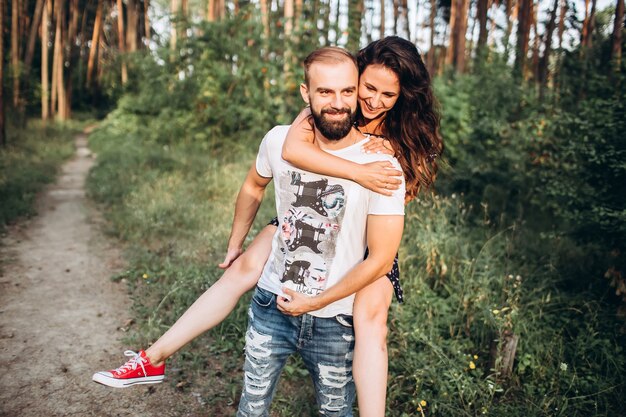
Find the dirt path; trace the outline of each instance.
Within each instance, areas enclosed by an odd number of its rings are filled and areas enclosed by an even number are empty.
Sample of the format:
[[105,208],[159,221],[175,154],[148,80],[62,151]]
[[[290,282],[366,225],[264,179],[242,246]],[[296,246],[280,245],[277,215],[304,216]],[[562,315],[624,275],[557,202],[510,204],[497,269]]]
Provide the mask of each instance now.
[[119,254],[99,230],[99,214],[85,202],[84,179],[94,160],[87,149],[86,135],[76,137],[76,156],[64,166],[58,182],[47,190],[39,202],[39,215],[32,220],[11,230],[0,248],[1,273],[0,278],[0,417],[99,416],[196,416],[207,415],[192,395],[177,391],[167,383],[151,386],[140,386],[121,390],[108,388],[92,382],[91,375],[95,371],[120,365],[124,361],[120,329],[128,318],[130,304],[125,285],[111,282],[109,277],[122,267]]

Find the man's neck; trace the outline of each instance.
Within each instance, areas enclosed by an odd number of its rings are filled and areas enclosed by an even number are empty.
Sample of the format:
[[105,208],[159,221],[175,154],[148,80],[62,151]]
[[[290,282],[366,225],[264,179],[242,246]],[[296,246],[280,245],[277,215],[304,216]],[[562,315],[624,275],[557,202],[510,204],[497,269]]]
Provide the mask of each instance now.
[[350,131],[345,137],[338,140],[332,140],[325,137],[319,130],[315,129],[315,142],[322,150],[329,151],[333,151],[345,148],[350,146],[365,138],[365,136],[353,127]]

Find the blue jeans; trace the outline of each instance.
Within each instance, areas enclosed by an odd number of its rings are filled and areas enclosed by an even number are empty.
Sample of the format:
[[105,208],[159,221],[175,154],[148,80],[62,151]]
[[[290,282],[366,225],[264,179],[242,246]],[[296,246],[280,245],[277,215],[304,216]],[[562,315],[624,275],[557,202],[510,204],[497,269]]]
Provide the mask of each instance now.
[[299,317],[293,317],[282,314],[276,307],[276,295],[257,287],[253,296],[249,310],[249,322],[246,338],[244,373],[244,385],[237,415],[241,417],[269,417],[269,409],[278,379],[288,357],[297,351],[301,356],[313,380],[316,392],[319,414],[323,416],[351,417],[355,393],[354,382],[352,376],[352,361],[354,345],[354,333],[352,323],[352,316],[341,315],[329,318],[320,318],[306,314]]

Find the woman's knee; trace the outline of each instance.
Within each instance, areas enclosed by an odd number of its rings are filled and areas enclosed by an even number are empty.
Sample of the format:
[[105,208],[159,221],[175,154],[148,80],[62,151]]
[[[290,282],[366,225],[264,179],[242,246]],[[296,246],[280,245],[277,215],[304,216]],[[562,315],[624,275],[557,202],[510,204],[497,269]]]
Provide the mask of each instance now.
[[275,230],[275,226],[268,226],[262,230],[247,250],[242,253],[233,263],[229,269],[233,268],[237,273],[245,275],[252,275],[258,278],[262,272],[271,250],[271,244],[273,233]]
[[354,317],[354,323],[355,335],[358,341],[360,335],[367,338],[371,341],[374,338],[380,341],[386,341],[388,330],[387,322],[388,314],[387,305],[379,305],[378,308],[365,308],[355,312]]
[[258,280],[263,270],[265,264],[265,260],[262,260],[250,253],[244,252],[234,261],[227,271],[229,274],[233,274],[242,279],[250,280],[256,283]]

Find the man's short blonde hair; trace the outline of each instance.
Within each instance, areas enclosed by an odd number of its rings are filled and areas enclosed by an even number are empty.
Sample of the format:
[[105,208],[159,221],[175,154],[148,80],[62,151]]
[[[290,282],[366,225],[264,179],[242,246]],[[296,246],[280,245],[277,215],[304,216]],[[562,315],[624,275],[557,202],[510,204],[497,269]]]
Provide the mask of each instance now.
[[304,68],[304,76],[306,85],[309,86],[309,72],[310,68],[314,63],[337,64],[344,62],[352,62],[357,70],[358,72],[358,67],[356,59],[350,52],[340,47],[335,47],[331,46],[321,48],[314,51],[306,57],[303,64]]

